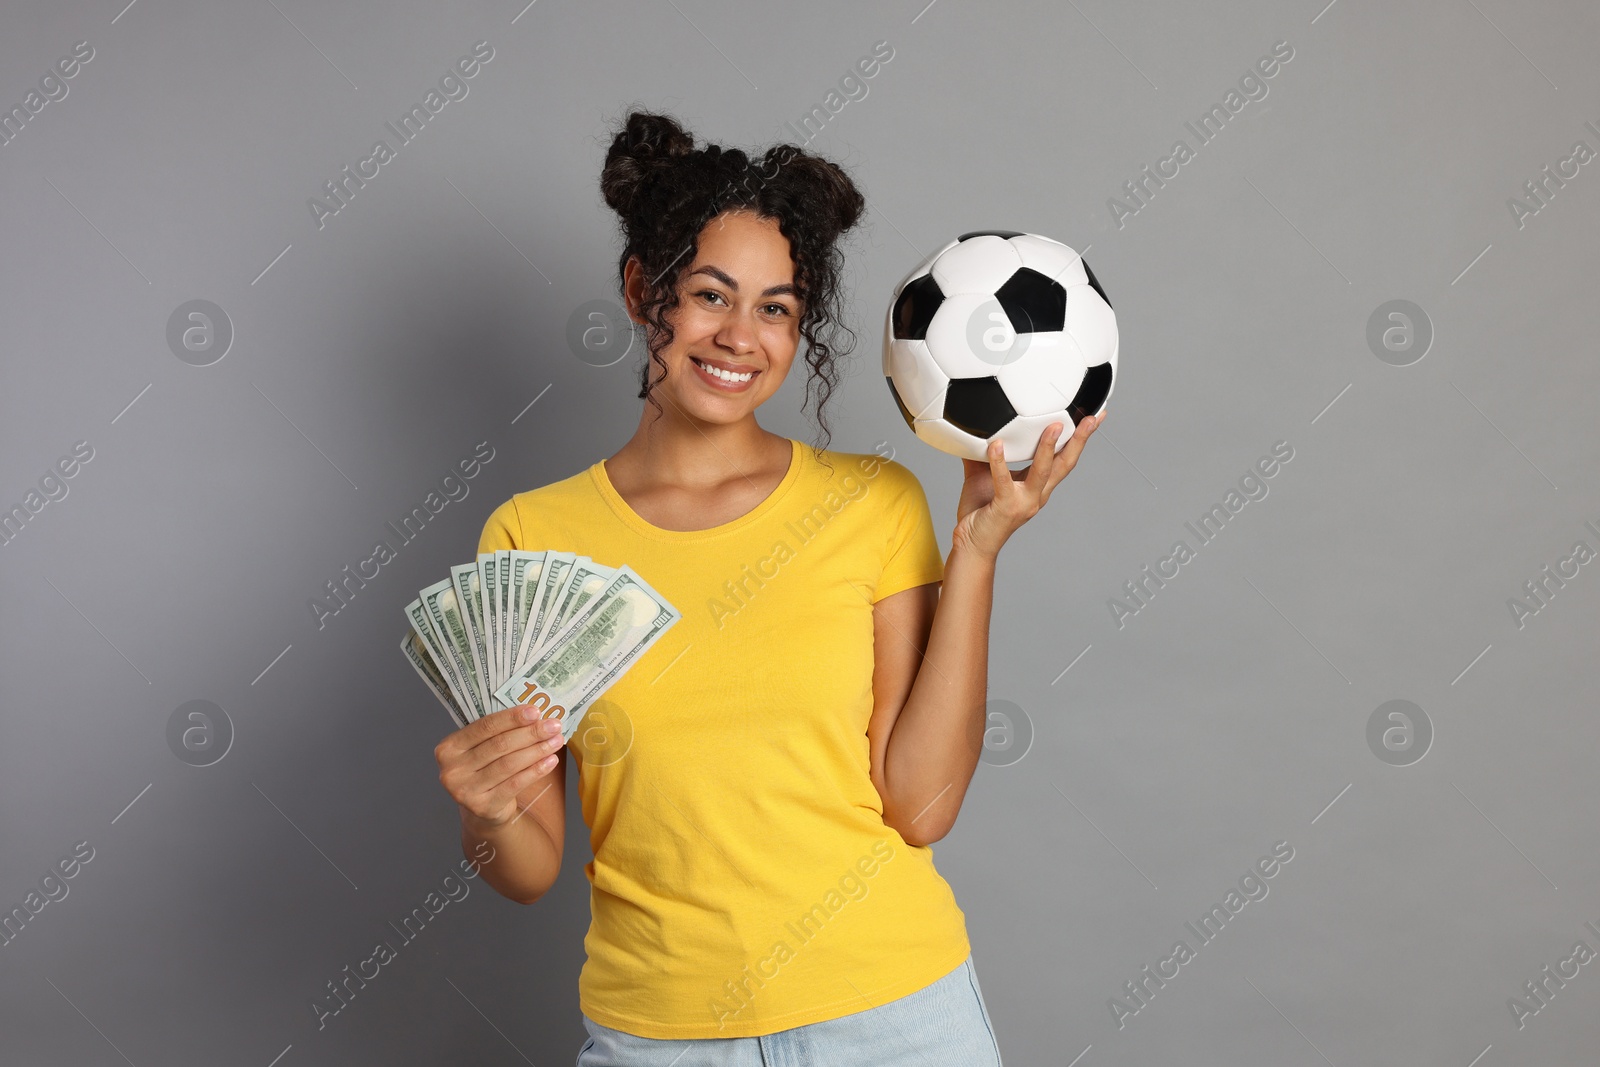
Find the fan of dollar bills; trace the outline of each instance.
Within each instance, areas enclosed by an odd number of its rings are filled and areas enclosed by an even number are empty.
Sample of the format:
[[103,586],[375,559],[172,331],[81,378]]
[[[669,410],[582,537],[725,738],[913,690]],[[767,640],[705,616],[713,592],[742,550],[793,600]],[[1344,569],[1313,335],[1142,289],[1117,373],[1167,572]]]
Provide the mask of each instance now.
[[479,555],[476,562],[452,566],[449,578],[426,587],[404,608],[411,627],[400,644],[405,655],[460,728],[490,713],[523,704],[537,706],[544,717],[561,719],[563,736],[569,740],[587,708],[682,615],[626,564],[613,569],[573,552],[507,550]]

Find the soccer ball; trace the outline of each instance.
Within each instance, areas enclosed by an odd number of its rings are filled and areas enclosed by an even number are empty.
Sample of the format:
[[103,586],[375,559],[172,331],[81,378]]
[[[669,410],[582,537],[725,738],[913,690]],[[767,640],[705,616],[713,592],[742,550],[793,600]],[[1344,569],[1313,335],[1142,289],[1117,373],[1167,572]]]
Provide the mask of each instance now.
[[910,273],[895,289],[886,318],[883,370],[901,415],[918,438],[947,453],[983,462],[990,440],[1002,440],[1006,462],[1031,459],[1045,428],[1055,420],[1065,424],[1054,448],[1061,449],[1081,419],[1100,413],[1111,393],[1117,363],[1118,337],[1115,317],[1103,288],[1077,252],[1064,244],[1039,235],[1007,230],[963,233]]

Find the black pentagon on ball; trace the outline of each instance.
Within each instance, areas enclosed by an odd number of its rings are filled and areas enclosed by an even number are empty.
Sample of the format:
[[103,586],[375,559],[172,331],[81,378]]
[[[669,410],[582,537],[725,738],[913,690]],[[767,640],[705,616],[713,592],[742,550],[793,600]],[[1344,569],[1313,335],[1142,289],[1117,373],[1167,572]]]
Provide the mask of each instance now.
[[892,379],[886,376],[890,391],[907,426],[914,429],[914,415],[905,405]]
[[896,300],[891,317],[892,335],[895,339],[925,340],[928,327],[936,311],[945,298],[933,275],[927,274],[907,283]]
[[1098,411],[1108,396],[1111,388],[1113,376],[1109,362],[1089,367],[1072,402],[1066,409],[1073,422],[1074,426],[1084,418]]
[[957,238],[958,242],[963,242],[969,239],[979,236],[995,236],[1007,239],[1012,237],[1021,236],[1021,232],[1016,231],[997,230],[993,231],[974,231],[962,234]]
[[1111,306],[1108,298],[1103,288],[1085,260],[1080,259],[1087,277],[1088,282],[1106,303],[1108,307]]
[[1066,290],[1060,283],[1031,268],[1020,268],[996,291],[995,296],[1007,315],[1015,332],[1019,334],[1038,332],[1059,331],[1063,330],[1067,296]]
[[970,434],[985,439],[992,437],[1016,417],[1016,411],[995,376],[952,379],[947,387],[942,415],[945,421]]

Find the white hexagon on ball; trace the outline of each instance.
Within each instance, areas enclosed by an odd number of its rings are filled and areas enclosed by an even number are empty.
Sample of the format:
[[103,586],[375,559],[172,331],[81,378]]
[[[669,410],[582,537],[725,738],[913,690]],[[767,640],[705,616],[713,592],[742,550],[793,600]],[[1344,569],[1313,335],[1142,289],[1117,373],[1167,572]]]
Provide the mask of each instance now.
[[1017,250],[1006,240],[993,236],[981,236],[965,241],[958,241],[944,250],[935,258],[930,271],[947,297],[972,293],[992,295],[1023,263]]
[[1049,335],[1061,351],[1052,353],[1053,358],[1025,359],[998,369],[997,378],[1019,416],[1064,414],[1083,380],[1086,364],[1078,345],[1065,332]]
[[929,355],[925,341],[907,341],[899,345],[886,346],[885,360],[888,365],[885,373],[897,383],[901,401],[914,418],[922,417],[934,404],[942,402],[949,378]]

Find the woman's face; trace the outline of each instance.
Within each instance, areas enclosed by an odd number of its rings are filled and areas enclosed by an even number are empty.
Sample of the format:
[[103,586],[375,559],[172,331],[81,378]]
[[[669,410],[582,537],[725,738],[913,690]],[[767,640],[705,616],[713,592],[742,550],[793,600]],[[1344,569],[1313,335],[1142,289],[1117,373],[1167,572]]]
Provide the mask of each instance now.
[[[797,353],[802,306],[793,289],[793,268],[788,240],[781,233],[776,220],[740,211],[728,212],[711,221],[699,235],[697,255],[680,281],[679,307],[668,316],[675,332],[673,343],[659,354],[667,366],[665,378],[653,387],[664,405],[700,422],[733,423],[747,417],[780,387]],[[636,259],[627,265],[625,286],[635,322],[647,281]],[[731,380],[715,375],[714,367],[746,380]]]

